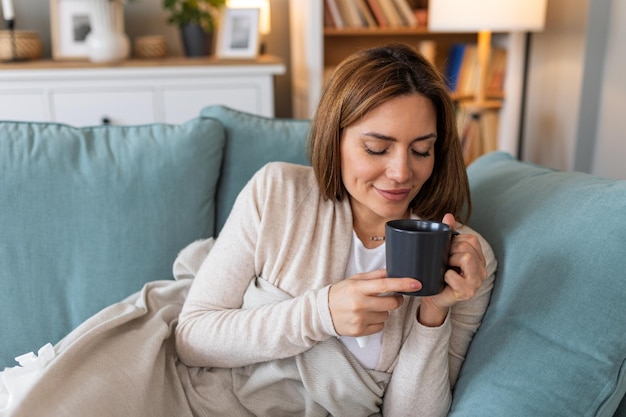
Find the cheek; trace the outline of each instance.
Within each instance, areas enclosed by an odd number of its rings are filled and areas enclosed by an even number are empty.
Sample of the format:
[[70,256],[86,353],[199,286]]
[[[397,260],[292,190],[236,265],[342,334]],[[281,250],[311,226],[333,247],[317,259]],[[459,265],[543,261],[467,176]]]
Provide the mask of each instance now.
[[346,152],[342,152],[341,163],[342,175],[345,184],[346,181],[354,183],[368,178],[371,176],[371,172],[374,165],[363,160],[363,158],[356,156],[356,152],[353,150]]
[[434,159],[430,159],[427,161],[423,161],[415,166],[414,170],[416,178],[422,183],[426,182],[432,174],[434,166]]

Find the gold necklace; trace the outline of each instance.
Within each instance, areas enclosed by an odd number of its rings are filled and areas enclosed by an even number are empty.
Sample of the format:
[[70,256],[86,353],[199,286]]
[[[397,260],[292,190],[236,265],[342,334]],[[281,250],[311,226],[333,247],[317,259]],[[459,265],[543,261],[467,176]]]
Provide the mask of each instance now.
[[385,241],[385,236],[370,236],[370,240],[373,241]]

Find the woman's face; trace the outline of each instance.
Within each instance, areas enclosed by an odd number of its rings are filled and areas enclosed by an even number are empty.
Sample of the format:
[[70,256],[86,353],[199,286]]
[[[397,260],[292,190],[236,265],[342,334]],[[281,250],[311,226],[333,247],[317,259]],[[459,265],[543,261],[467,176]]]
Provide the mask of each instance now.
[[408,206],[431,175],[434,164],[434,146],[436,139],[436,114],[434,106],[430,100],[418,94],[412,94],[391,99],[374,108],[361,119],[344,129],[340,144],[341,158],[342,180],[349,194],[353,215],[356,220],[372,224],[408,216]]

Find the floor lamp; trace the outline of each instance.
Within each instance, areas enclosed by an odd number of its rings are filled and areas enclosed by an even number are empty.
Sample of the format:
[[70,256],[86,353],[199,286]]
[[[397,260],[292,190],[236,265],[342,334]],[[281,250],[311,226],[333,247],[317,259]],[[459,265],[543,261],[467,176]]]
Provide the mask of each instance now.
[[477,87],[473,100],[464,104],[465,108],[478,115],[485,110],[497,109],[501,106],[500,101],[488,100],[486,96],[486,86],[489,61],[491,50],[491,32],[522,32],[539,31],[544,28],[547,0],[429,0],[428,19],[429,32],[478,32],[477,54],[478,62],[477,74],[478,80]]

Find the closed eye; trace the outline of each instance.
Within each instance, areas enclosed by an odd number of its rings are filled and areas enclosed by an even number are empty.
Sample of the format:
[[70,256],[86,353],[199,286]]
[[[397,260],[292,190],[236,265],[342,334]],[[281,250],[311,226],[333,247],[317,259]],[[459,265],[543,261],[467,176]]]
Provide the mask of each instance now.
[[[364,141],[362,146],[368,155],[377,156],[381,156],[387,154],[389,149],[392,144],[398,142],[396,138],[375,132],[367,132],[363,135],[375,140]],[[436,134],[431,133],[426,135],[418,137],[412,140],[411,153],[419,158],[427,158],[431,156],[432,145],[433,145],[436,139]],[[421,151],[420,149],[426,149],[425,151]]]
[[364,143],[364,148],[366,152],[370,155],[383,155],[387,153],[388,148],[386,148],[382,150],[376,150],[372,149],[365,144]]
[[430,150],[429,150],[425,152],[420,152],[416,150],[413,149],[412,152],[416,156],[425,158],[431,156]]

